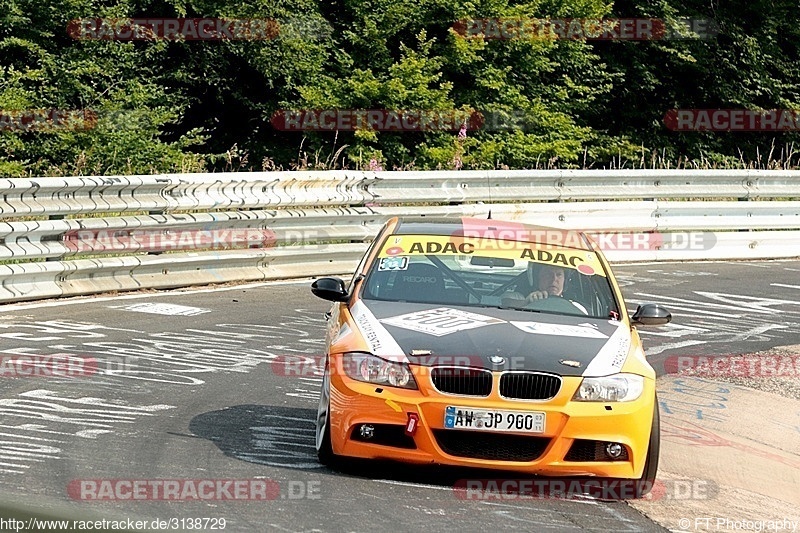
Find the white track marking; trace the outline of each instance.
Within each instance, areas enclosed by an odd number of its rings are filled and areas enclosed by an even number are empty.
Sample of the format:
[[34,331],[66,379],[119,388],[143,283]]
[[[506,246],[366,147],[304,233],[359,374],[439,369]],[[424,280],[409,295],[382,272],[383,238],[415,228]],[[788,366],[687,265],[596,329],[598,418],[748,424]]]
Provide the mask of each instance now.
[[453,487],[433,485],[427,484],[408,482],[381,479],[377,479],[373,482],[395,485],[427,488],[437,490],[454,491]]
[[307,284],[312,278],[307,279],[284,281],[263,282],[207,289],[192,289],[165,291],[159,291],[154,293],[140,294],[128,294],[120,296],[94,297],[76,297],[65,300],[49,301],[33,303],[17,303],[5,304],[0,307],[3,311],[8,310],[13,311],[17,310],[32,309],[101,302],[145,298],[180,296],[191,294],[199,294],[228,291],[242,289],[247,289],[278,285],[288,285]]
[[653,356],[668,350],[697,345],[706,344],[707,341],[688,340],[673,343],[669,343],[661,345],[645,350],[646,357]]
[[[799,289],[800,289],[800,286],[796,285],[783,284],[779,283],[770,283],[771,286],[788,288]],[[789,270],[793,270],[791,269],[786,269]]]

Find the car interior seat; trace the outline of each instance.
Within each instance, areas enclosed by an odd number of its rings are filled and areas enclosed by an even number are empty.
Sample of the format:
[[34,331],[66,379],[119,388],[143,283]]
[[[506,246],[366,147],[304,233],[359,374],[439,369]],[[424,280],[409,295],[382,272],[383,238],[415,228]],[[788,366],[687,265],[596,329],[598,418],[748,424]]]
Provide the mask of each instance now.
[[433,265],[422,263],[411,263],[406,270],[392,272],[395,276],[390,288],[384,291],[380,298],[418,302],[447,302],[444,276],[440,269]]

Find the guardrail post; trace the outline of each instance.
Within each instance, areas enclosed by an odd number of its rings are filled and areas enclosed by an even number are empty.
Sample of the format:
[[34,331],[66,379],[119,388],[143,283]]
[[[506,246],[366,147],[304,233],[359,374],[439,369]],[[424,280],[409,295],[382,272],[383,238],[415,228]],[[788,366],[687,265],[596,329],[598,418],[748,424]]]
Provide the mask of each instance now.
[[[63,220],[65,219],[65,215],[61,214],[58,214],[54,215],[50,215],[48,216],[48,220]],[[46,263],[47,262],[54,261],[59,261],[62,259],[59,257],[49,257],[45,258]]]
[[[153,215],[164,215],[166,211],[160,210],[154,210],[156,211],[150,210],[152,211],[148,211],[148,214],[152,216]],[[155,252],[151,251],[146,253],[148,254],[146,255],[159,255],[163,253],[161,251],[157,251]]]

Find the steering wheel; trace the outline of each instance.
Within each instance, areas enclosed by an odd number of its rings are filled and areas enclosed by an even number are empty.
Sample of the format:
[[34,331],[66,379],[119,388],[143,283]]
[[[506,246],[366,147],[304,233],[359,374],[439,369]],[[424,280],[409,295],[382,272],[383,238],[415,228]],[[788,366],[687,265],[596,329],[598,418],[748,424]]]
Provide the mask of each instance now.
[[550,297],[528,302],[525,308],[535,310],[560,312],[573,314],[576,310],[579,311],[581,310],[569,300],[559,296],[550,296]]

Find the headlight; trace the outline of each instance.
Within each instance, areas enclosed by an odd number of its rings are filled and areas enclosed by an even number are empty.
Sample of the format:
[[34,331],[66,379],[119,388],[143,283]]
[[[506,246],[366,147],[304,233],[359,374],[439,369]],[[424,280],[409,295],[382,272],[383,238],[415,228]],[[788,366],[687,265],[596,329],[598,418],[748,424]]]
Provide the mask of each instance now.
[[389,361],[367,353],[351,352],[344,354],[344,369],[347,376],[356,380],[376,384],[411,389],[417,389],[417,385],[407,364]]
[[610,376],[602,377],[585,377],[571,400],[575,401],[616,402],[623,402],[636,400],[641,396],[644,386],[644,377],[638,375],[621,373]]

